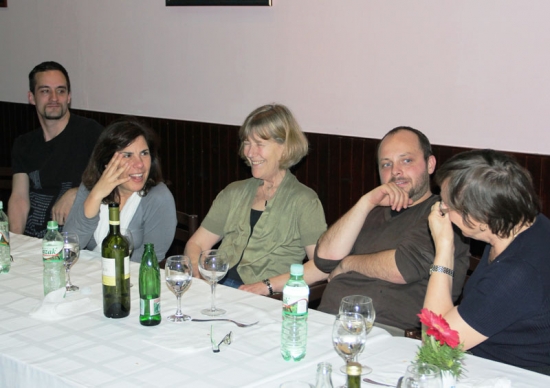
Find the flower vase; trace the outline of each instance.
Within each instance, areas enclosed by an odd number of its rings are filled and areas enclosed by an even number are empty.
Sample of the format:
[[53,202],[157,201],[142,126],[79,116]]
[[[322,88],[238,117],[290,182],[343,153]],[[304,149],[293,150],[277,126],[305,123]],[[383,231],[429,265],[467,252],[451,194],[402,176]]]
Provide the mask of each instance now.
[[448,370],[443,370],[441,371],[442,381],[442,388],[456,388],[457,378]]

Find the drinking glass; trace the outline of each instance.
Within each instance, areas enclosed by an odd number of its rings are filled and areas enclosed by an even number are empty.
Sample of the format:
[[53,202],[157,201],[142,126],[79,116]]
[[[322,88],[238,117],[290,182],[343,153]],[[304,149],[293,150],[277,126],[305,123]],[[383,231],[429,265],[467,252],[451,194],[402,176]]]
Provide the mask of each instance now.
[[75,262],[78,260],[80,251],[79,239],[77,234],[69,232],[63,232],[61,233],[63,240],[63,249],[62,253],[63,257],[66,274],[66,291],[75,291],[79,289],[79,287],[71,283],[70,276],[70,271]]
[[362,349],[366,340],[367,332],[366,323],[362,315],[358,313],[347,312],[337,315],[333,326],[332,337],[333,345],[336,351],[347,363],[353,360]]
[[229,262],[226,253],[219,250],[206,250],[201,253],[199,259],[199,271],[202,277],[210,283],[211,287],[211,308],[201,310],[202,315],[215,316],[226,314],[226,311],[215,307],[215,297],[216,283],[226,275],[229,268]]
[[[134,243],[133,236],[130,230],[129,229],[121,228],[120,230],[120,234],[125,238],[128,244],[129,256],[130,260],[134,249]],[[131,281],[130,283],[130,287],[133,287],[133,283]]]
[[430,364],[420,363],[415,363],[408,366],[407,370],[402,382],[401,387],[406,388],[442,388],[441,372],[438,367]]
[[121,228],[120,231],[121,235],[125,238],[128,244],[129,255],[130,259],[134,250],[134,243],[133,236],[130,230]]
[[167,317],[168,320],[174,322],[182,322],[191,320],[191,317],[182,313],[181,308],[181,295],[190,287],[192,280],[192,264],[189,257],[180,255],[172,256],[167,258],[165,266],[165,275],[167,286],[177,297],[177,309],[175,314]]
[[[372,300],[370,297],[362,295],[353,295],[342,298],[340,305],[339,313],[354,312],[363,315],[366,325],[368,335],[372,329],[376,315]],[[372,372],[372,368],[366,365],[362,365],[362,374],[367,374]],[[340,371],[345,374],[346,372],[346,365],[340,367]],[[356,356],[353,361],[358,362],[358,356]],[[358,354],[363,352],[364,348],[363,347]]]

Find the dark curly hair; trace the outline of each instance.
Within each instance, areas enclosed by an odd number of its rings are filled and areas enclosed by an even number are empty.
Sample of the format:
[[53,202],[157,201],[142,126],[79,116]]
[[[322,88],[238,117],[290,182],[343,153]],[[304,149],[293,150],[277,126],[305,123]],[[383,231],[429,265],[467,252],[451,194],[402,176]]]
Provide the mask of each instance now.
[[[122,117],[109,125],[101,134],[92,153],[90,160],[83,174],[82,181],[87,189],[91,190],[99,180],[106,166],[116,152],[125,148],[133,142],[140,136],[143,136],[149,148],[151,159],[151,165],[148,178],[143,188],[139,193],[142,197],[146,196],[152,186],[153,187],[163,181],[162,173],[158,156],[159,138],[155,132],[135,117]],[[103,203],[120,202],[118,186],[106,197],[102,201]]]

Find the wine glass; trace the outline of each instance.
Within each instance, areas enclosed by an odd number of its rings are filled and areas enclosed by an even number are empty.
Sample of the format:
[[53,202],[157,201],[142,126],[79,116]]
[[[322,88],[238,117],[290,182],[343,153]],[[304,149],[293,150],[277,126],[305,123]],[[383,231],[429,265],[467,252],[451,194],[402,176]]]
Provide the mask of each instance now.
[[130,230],[121,228],[120,230],[120,234],[125,238],[128,244],[129,255],[130,259],[134,250],[134,243],[133,236]]
[[367,325],[362,315],[358,313],[347,312],[337,315],[333,326],[332,337],[333,345],[336,351],[347,363],[352,361],[363,348],[367,334]]
[[[363,315],[366,325],[368,335],[372,329],[376,315],[372,300],[371,298],[363,295],[353,295],[342,298],[340,305],[339,313],[354,312]],[[362,374],[367,374],[372,372],[372,368],[362,364]],[[346,373],[346,366],[345,365],[340,368],[341,373]],[[363,352],[364,348],[363,347],[358,354]],[[357,362],[358,355],[353,361]]]
[[175,314],[167,317],[168,320],[174,322],[182,322],[191,320],[191,317],[182,313],[181,308],[181,295],[190,287],[192,280],[192,263],[188,256],[177,255],[175,256],[171,256],[167,258],[165,266],[165,275],[167,286],[177,297],[177,309]]
[[407,370],[402,382],[401,387],[406,388],[442,388],[441,372],[438,367],[430,364],[422,363],[415,363],[408,366]]
[[[120,230],[120,234],[125,238],[128,244],[129,258],[131,259],[132,254],[134,250],[134,241],[133,236],[130,230],[128,229],[121,228]],[[130,287],[133,287],[133,283],[131,281],[130,283]]]
[[79,239],[77,234],[69,232],[63,232],[61,233],[63,240],[63,249],[62,253],[63,257],[66,274],[66,291],[75,291],[79,289],[79,287],[71,283],[70,276],[70,271],[75,262],[78,260],[80,251]]
[[215,308],[215,297],[216,283],[226,275],[229,268],[229,264],[226,253],[219,250],[206,250],[201,253],[199,259],[199,271],[202,277],[210,283],[211,287],[211,308],[201,310],[202,315],[215,316],[226,314],[226,310]]

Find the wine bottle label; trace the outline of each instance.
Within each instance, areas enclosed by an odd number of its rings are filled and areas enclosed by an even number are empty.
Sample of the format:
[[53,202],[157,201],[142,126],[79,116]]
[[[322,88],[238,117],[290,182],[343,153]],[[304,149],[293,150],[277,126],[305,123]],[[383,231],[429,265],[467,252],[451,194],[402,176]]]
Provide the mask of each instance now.
[[[114,258],[108,258],[102,257],[102,284],[109,286],[116,286],[116,267]],[[129,256],[124,257],[124,279],[129,279],[130,275]]]
[[161,313],[160,304],[160,296],[159,298],[151,299],[150,300],[144,299],[140,299],[140,315],[147,315],[151,316],[158,315]]
[[116,276],[115,278],[116,273],[115,258],[106,258],[102,257],[102,269],[103,267],[102,276],[102,281],[103,285],[112,286],[116,286]]
[[285,287],[283,295],[283,311],[287,314],[298,315],[302,315],[307,313],[308,309],[308,305],[309,289],[306,287]]
[[48,241],[43,243],[42,251],[43,255],[43,260],[52,262],[63,261],[63,257],[61,253],[63,249],[63,241]]

